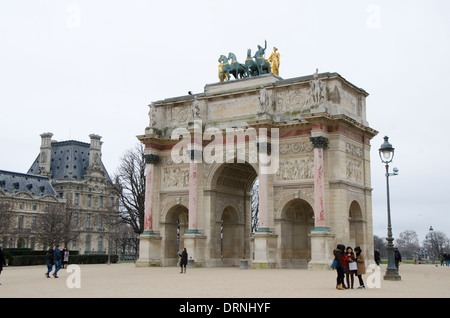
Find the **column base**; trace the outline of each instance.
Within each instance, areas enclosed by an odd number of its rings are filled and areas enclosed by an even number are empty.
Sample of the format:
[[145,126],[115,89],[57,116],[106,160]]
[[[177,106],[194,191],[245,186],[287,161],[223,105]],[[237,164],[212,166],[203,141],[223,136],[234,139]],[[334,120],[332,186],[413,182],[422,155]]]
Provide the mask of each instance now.
[[[138,267],[142,267],[161,266],[161,244],[162,238],[158,235],[152,231],[146,231],[140,235],[139,255],[139,259],[136,261],[135,266]],[[148,233],[152,232],[152,234]],[[147,232],[147,234],[144,233]]]
[[335,236],[328,227],[315,227],[309,235],[311,239],[311,259],[308,263],[308,270],[329,270],[332,268],[330,266],[334,258],[333,251],[334,238]]
[[268,228],[258,229],[254,236],[255,259],[252,261],[251,268],[258,269],[271,269],[277,267],[276,257],[277,243],[277,235],[273,234]]
[[[204,267],[206,263],[205,257],[206,243],[206,237],[197,230],[189,230],[185,233],[183,237],[184,241],[184,246],[186,248],[188,255],[188,263],[189,267]],[[183,247],[180,247],[182,251]]]
[[398,274],[398,270],[391,270],[387,269],[385,275],[383,277],[384,280],[396,281],[400,281],[401,280],[401,276]]

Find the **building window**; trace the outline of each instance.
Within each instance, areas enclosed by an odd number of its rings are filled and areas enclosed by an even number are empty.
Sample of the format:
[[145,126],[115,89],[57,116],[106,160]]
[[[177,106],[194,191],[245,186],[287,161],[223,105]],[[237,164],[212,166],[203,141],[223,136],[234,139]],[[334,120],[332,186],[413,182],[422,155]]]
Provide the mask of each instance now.
[[90,245],[91,239],[90,235],[88,235],[86,236],[85,247],[85,253],[89,253],[90,251]]
[[79,193],[75,193],[74,204],[74,205],[78,206],[79,204]]
[[103,196],[100,196],[99,201],[99,207],[102,208],[103,208]]
[[32,216],[31,228],[34,229],[35,229],[36,225],[36,216]]
[[102,217],[100,214],[98,217],[98,230],[101,231],[102,229]]
[[88,194],[87,206],[90,207],[91,205],[91,196],[92,198],[91,194]]
[[32,208],[35,212],[37,209],[37,204],[35,203],[34,202]]
[[100,253],[102,250],[102,243],[103,239],[101,235],[98,239],[98,252]]
[[76,227],[78,226],[78,212],[74,212],[73,215],[73,226]]
[[86,219],[86,229],[89,230],[90,228],[90,214],[87,214]]
[[19,229],[23,229],[23,221],[24,217],[21,215],[19,215],[18,223],[18,227]]

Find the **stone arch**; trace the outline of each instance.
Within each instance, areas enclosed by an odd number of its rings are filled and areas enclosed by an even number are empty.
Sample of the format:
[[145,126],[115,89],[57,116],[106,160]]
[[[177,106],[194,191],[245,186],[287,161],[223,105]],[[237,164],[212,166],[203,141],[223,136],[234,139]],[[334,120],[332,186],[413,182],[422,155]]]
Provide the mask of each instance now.
[[258,164],[256,163],[249,163],[248,160],[248,155],[246,155],[246,159],[245,163],[216,163],[206,164],[205,162],[204,172],[205,184],[204,188],[206,189],[210,189],[214,188],[217,182],[217,180],[220,174],[227,165],[240,165],[238,164],[248,165],[252,167],[256,173],[257,176],[258,174]]
[[235,265],[237,260],[244,257],[244,244],[243,246],[244,237],[243,224],[238,222],[239,218],[235,209],[230,206],[228,206],[222,211],[221,222],[222,229],[221,234],[221,257],[224,265]]
[[164,257],[166,261],[167,265],[176,265],[178,252],[184,247],[184,234],[188,229],[188,215],[189,217],[188,208],[184,205],[180,204],[176,204],[169,209],[165,215],[164,221],[161,227],[161,232],[163,239],[163,249]]
[[306,267],[311,257],[311,241],[309,235],[314,227],[314,213],[313,209],[309,203],[302,199],[295,198],[286,203],[281,212],[279,220],[280,224],[280,234],[278,246],[279,256],[282,267]]
[[361,205],[355,200],[351,202],[348,212],[349,210],[349,245],[353,247],[358,245],[362,246],[365,242],[364,241],[364,223],[362,210]]
[[209,167],[210,171],[206,177],[205,191],[207,187],[209,193],[208,198],[210,206],[208,213],[210,213],[211,226],[210,237],[211,235],[209,250],[211,264],[230,266],[234,266],[239,265],[239,259],[250,257],[251,212],[251,200],[250,191],[254,181],[257,176],[257,172],[254,165],[246,163],[231,163],[213,164]]

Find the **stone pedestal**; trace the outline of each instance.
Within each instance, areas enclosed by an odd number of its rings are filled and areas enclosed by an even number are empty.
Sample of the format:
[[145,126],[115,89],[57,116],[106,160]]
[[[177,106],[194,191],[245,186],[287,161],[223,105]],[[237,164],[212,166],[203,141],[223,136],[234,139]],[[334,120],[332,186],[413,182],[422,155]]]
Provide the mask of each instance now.
[[267,231],[263,231],[254,233],[254,240],[255,258],[252,263],[252,268],[276,268],[276,259],[277,239],[277,235],[275,235],[271,232]]
[[206,244],[206,237],[198,232],[194,233],[187,233],[183,235],[184,242],[184,246],[179,248],[181,249],[184,247],[186,248],[188,255],[188,260],[196,267],[201,267],[205,266],[205,262],[206,262],[205,258]]
[[324,227],[320,228],[315,227],[309,235],[311,239],[311,259],[308,265],[308,270],[326,270],[330,269],[330,265],[334,258],[333,252],[334,244],[334,236],[329,229]]
[[140,234],[139,258],[136,262],[136,267],[161,266],[161,257],[160,253],[161,249],[161,244],[162,240],[161,237],[155,234]]

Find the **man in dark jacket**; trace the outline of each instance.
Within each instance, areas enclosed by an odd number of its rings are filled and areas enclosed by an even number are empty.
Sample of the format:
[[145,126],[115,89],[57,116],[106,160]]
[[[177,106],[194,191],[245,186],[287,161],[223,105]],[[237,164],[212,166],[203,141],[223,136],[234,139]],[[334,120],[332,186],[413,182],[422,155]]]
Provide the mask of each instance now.
[[60,245],[57,245],[55,250],[54,253],[54,260],[55,270],[53,274],[54,277],[57,278],[58,278],[57,273],[60,269],[61,267],[61,254]]

